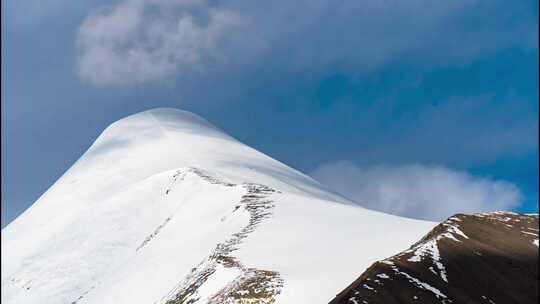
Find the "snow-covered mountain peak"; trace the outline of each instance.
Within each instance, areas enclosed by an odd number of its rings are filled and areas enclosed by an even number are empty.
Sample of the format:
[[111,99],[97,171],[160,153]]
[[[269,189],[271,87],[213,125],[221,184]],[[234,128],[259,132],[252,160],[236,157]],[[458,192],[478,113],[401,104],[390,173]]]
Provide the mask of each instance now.
[[[182,167],[194,167],[207,170],[239,182],[256,182],[279,188],[284,188],[297,193],[306,193],[329,198],[337,201],[346,202],[343,198],[327,191],[320,184],[309,177],[241,143],[199,116],[189,112],[171,108],[157,108],[132,115],[110,124],[85,154],[70,171],[83,167],[95,167],[92,163],[108,163],[107,170],[119,170],[115,176],[125,178],[124,183],[143,179],[157,173]],[[94,176],[96,172],[90,172]]]
[[330,192],[311,178],[241,143],[194,114],[174,109],[155,109],[127,117],[109,126],[70,169],[24,213],[2,230],[2,303],[226,303],[251,299],[258,303],[322,303],[332,298],[337,291],[356,276],[359,268],[366,268],[373,262],[406,248],[435,224],[430,222],[412,220],[363,209]]
[[[190,133],[211,134],[215,136],[219,134],[224,138],[231,138],[229,136],[203,118],[191,112],[173,108],[156,108],[134,114],[121,119],[111,124],[103,133],[100,137],[108,137],[121,136],[125,135],[130,136],[144,135],[144,132],[150,129],[160,132],[167,133],[172,131]],[[137,133],[143,131],[142,135]]]

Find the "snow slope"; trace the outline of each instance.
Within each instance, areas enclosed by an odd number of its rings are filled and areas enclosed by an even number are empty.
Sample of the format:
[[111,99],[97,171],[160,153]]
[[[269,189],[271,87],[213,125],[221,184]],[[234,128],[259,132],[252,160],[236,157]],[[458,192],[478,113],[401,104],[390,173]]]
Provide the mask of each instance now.
[[82,157],[36,202],[19,217],[2,230],[2,303],[189,303],[228,303],[234,300],[253,303],[326,303],[373,262],[405,249],[432,228],[436,223],[408,219],[364,209],[326,190],[311,178],[237,141],[194,114],[174,109],[160,108],[132,115],[109,126]]

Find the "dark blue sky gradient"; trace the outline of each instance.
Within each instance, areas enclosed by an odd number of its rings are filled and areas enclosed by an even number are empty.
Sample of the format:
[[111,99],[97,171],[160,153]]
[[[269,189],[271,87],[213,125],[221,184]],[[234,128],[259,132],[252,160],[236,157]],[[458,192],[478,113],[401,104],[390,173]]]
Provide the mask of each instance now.
[[[156,83],[126,87],[98,88],[80,81],[75,70],[76,55],[74,45],[76,30],[92,4],[78,7],[71,5],[25,21],[15,20],[20,8],[3,2],[2,47],[2,227],[28,207],[66,171],[91,144],[107,125],[125,116],[154,107],[176,107],[195,112],[245,143],[303,172],[309,172],[322,163],[348,159],[362,166],[377,164],[435,164],[515,183],[527,197],[517,211],[538,213],[538,48],[504,48],[479,57],[468,63],[436,66],[416,65],[410,61],[400,63],[399,57],[390,64],[366,71],[327,66],[313,71],[284,71],[262,63],[247,70],[231,71],[231,78],[212,77],[191,79],[187,86],[182,77],[171,77]],[[537,11],[536,1],[529,6]]]

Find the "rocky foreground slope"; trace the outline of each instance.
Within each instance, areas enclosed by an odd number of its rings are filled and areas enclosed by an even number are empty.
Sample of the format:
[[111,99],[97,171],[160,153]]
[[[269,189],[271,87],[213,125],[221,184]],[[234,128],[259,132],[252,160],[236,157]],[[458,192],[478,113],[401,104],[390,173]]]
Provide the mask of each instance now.
[[538,303],[539,273],[538,266],[538,233],[539,226],[538,215],[522,215],[509,212],[495,212],[470,215],[458,214],[449,218],[437,226],[418,242],[405,251],[384,260],[378,261],[370,267],[355,281],[332,300],[330,304],[391,303],[445,303],[534,304]]

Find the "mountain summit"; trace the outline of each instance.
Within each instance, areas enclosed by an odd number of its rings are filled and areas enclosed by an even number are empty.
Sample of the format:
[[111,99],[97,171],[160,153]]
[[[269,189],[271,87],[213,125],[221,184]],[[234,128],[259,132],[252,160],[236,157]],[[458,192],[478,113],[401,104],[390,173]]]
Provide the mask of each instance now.
[[364,209],[329,191],[309,177],[241,143],[194,114],[174,109],[155,109],[133,115],[114,123],[105,130],[83,156],[44,194],[26,211],[2,230],[2,303],[100,303],[325,303],[357,277],[359,269],[365,269],[376,261],[402,251],[434,227],[435,223],[408,219]]

